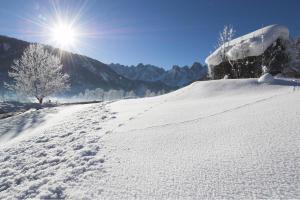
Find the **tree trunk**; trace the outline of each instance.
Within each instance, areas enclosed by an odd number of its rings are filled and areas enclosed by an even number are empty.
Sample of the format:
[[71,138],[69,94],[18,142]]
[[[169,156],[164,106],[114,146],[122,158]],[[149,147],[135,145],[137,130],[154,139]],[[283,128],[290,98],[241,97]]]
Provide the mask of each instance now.
[[43,98],[42,97],[38,98],[37,96],[37,100],[38,100],[41,105],[43,101]]

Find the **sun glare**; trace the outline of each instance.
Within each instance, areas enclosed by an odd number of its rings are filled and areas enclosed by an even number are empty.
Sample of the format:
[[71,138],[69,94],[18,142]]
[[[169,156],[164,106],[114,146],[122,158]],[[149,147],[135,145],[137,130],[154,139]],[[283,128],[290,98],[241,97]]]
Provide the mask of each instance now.
[[72,26],[72,25],[65,23],[58,23],[52,27],[51,34],[53,42],[59,47],[64,49],[68,49],[72,47],[73,46],[75,46],[77,33],[75,29]]
[[92,18],[88,18],[84,17],[86,12],[86,5],[85,1],[74,1],[74,5],[66,6],[69,8],[65,8],[66,5],[62,5],[60,1],[49,1],[51,6],[50,5],[49,10],[45,9],[42,13],[41,7],[37,7],[38,15],[34,14],[33,17],[22,17],[23,20],[29,23],[40,28],[35,32],[28,32],[27,29],[31,31],[31,27],[26,28],[26,34],[32,34],[32,36],[39,37],[39,41],[44,44],[52,46],[59,49],[79,53],[83,48],[81,47],[90,48],[92,47],[89,44],[87,39],[93,37],[98,37],[99,33],[93,28],[88,27],[89,23]]

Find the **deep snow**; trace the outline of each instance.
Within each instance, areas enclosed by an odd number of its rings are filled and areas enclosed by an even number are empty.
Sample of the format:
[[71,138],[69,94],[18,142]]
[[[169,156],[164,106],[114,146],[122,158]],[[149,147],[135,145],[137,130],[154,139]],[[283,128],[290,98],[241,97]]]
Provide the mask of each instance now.
[[[0,172],[0,198],[42,198],[101,199],[161,199],[248,198],[300,198],[300,135],[300,117],[300,91],[293,81],[275,79],[272,84],[258,83],[257,79],[245,79],[243,80],[224,80],[197,82],[169,94],[149,98],[122,100],[114,103],[71,106],[58,108],[50,108],[39,112],[33,111],[0,122],[1,143],[0,152],[1,167]],[[23,117],[27,123],[36,125],[24,125],[22,129],[16,128]],[[36,123],[32,118],[43,120]]]

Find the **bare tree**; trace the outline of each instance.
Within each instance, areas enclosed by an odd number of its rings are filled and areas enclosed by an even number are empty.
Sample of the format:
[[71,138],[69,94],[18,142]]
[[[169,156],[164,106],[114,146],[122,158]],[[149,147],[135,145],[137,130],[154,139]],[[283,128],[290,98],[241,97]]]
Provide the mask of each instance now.
[[221,49],[221,55],[225,62],[226,56],[226,49],[229,45],[229,43],[233,38],[235,34],[235,31],[231,25],[225,25],[222,31],[220,33],[219,31],[218,45]]
[[20,59],[15,60],[11,67],[12,71],[9,72],[9,76],[13,79],[13,84],[7,84],[6,82],[6,87],[17,92],[19,94],[28,96],[32,96],[36,98],[40,104],[43,102],[44,97],[45,97],[69,87],[68,81],[70,76],[61,72],[63,66],[59,57],[53,55],[43,48],[43,46],[39,44],[31,44],[24,50],[23,54]]
[[[268,67],[266,65],[265,60],[265,56],[263,52],[261,60],[261,65],[262,75],[268,73],[269,71]],[[261,31],[262,30],[260,38],[261,40],[261,44],[262,52],[266,51],[265,50],[264,47],[265,47],[265,43],[264,45],[265,40],[264,31],[262,27]]]
[[236,31],[234,29],[231,25],[225,25],[223,29],[219,34],[218,43],[218,48],[221,48],[221,56],[222,62],[229,62],[230,66],[231,65],[233,72],[235,72],[234,68],[234,64],[228,57],[226,53],[227,48],[228,49],[230,42],[233,38],[235,34]]

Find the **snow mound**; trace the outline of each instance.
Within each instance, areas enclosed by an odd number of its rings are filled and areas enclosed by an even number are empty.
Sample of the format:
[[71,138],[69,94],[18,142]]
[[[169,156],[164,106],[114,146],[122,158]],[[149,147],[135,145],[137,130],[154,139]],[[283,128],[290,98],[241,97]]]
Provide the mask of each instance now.
[[[265,50],[269,47],[278,39],[283,39],[285,40],[289,38],[289,31],[286,27],[279,25],[271,25],[245,35],[235,39],[225,44],[225,49],[228,59],[232,60],[236,60],[241,59],[245,57],[256,56],[263,54]],[[214,66],[219,65],[222,61],[222,47],[217,48],[212,54],[207,57],[205,61],[209,66]],[[263,36],[263,41],[261,40]]]
[[271,74],[267,73],[263,75],[258,79],[258,83],[272,83],[274,80],[273,76]]

